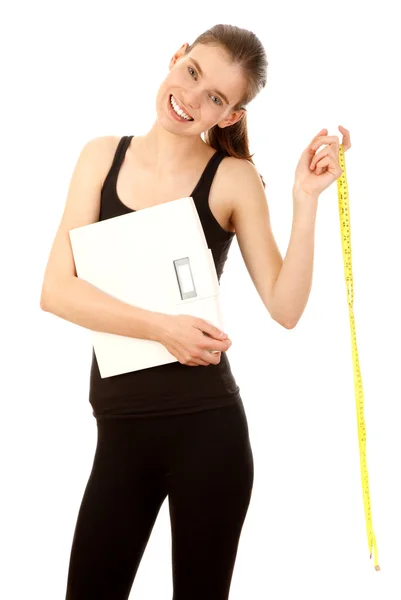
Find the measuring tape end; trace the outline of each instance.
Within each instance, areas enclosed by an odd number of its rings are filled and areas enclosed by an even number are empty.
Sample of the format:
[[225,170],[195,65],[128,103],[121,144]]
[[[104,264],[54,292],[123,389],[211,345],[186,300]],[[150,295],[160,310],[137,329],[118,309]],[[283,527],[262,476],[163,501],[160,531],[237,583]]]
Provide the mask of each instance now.
[[376,565],[375,568],[376,571],[380,571],[380,566],[378,565]]

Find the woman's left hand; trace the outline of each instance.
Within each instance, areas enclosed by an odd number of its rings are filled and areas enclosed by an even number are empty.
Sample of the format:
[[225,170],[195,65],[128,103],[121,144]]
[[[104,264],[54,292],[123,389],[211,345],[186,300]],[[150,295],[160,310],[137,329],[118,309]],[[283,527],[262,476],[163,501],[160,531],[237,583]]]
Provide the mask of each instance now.
[[[296,169],[293,192],[317,198],[328,187],[341,176],[342,170],[338,162],[339,152],[339,140],[338,136],[327,136],[328,130],[323,128],[314,138],[302,154]],[[345,152],[351,147],[349,131],[340,125],[339,129],[343,136],[342,142]],[[318,152],[317,151],[322,144],[328,144]]]

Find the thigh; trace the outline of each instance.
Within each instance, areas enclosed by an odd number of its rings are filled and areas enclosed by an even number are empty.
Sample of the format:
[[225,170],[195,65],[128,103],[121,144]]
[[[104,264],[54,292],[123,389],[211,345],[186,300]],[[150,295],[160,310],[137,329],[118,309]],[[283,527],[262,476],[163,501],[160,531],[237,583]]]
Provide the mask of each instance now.
[[102,425],[98,440],[92,469],[79,510],[72,544],[67,585],[66,600],[112,600],[124,600],[128,599],[134,578],[160,508],[167,494],[161,474],[146,461],[146,454],[140,444],[135,444],[136,436],[130,431],[128,423],[119,425],[115,422]]
[[174,593],[173,600],[205,600],[227,600],[241,532],[251,498],[254,474],[254,466],[245,413],[241,402],[236,405],[192,415],[192,420],[187,420],[185,431],[181,431],[169,479],[169,502],[172,536],[172,560]]

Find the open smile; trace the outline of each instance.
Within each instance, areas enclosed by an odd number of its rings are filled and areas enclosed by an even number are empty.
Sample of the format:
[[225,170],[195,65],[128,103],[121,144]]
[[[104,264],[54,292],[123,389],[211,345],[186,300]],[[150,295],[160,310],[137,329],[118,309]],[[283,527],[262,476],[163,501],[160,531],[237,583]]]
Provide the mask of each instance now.
[[173,95],[170,95],[169,100],[169,109],[170,111],[177,121],[182,122],[189,122],[195,120],[187,112],[182,106],[175,98]]

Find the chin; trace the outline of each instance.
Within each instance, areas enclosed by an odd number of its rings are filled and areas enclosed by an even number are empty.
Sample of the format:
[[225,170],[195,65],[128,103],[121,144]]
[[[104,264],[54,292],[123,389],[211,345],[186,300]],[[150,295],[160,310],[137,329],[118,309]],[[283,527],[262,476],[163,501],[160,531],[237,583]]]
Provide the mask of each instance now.
[[184,136],[187,132],[180,132],[178,127],[174,126],[174,123],[171,122],[167,116],[163,114],[161,116],[158,112],[157,117],[157,121],[160,126],[165,130],[172,134]]
[[170,133],[184,137],[193,136],[199,135],[196,130],[189,131],[181,127],[179,122],[176,123],[169,118],[169,116],[162,111],[157,111],[157,122],[162,128]]

